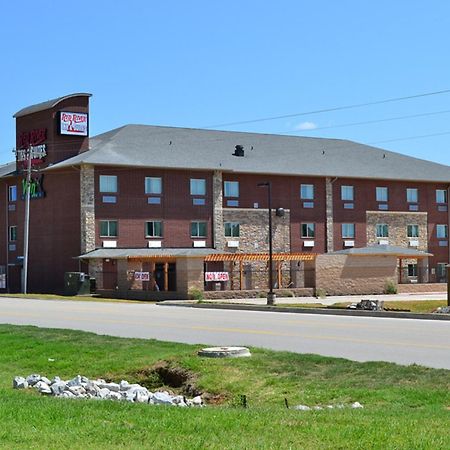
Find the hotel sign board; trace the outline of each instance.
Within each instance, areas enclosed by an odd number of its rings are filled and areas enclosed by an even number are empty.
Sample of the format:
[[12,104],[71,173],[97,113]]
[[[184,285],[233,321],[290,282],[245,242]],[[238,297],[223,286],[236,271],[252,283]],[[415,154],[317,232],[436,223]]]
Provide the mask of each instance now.
[[60,111],[60,135],[69,135],[88,136],[88,114],[84,113],[68,112]]

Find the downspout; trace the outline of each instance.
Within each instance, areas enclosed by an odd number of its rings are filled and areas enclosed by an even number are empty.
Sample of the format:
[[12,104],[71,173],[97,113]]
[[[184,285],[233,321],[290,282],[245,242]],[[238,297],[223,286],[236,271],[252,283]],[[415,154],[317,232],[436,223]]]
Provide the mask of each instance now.
[[5,209],[6,209],[5,213],[6,231],[6,243],[5,247],[6,253],[6,265],[5,272],[6,280],[5,280],[7,293],[10,293],[9,276],[9,188],[7,183],[5,181],[6,196]]

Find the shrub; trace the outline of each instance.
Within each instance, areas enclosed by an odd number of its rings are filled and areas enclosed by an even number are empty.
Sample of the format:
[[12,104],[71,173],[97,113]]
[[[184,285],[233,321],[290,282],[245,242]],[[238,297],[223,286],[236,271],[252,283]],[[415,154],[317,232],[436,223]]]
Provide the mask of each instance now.
[[204,299],[204,292],[201,290],[197,288],[193,288],[188,291],[188,298],[191,300],[196,300],[200,301]]
[[387,280],[385,286],[385,294],[397,294],[398,290],[397,289],[397,285],[391,280]]
[[317,288],[316,291],[316,297],[319,298],[325,298],[327,294],[326,293],[325,289],[321,288]]

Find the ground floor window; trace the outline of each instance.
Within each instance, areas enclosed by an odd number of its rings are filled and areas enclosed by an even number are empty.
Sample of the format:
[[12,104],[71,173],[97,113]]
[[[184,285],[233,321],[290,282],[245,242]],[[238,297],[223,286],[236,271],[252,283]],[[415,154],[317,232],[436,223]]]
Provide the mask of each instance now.
[[417,277],[418,273],[417,266],[417,264],[408,264],[408,276],[411,277]]

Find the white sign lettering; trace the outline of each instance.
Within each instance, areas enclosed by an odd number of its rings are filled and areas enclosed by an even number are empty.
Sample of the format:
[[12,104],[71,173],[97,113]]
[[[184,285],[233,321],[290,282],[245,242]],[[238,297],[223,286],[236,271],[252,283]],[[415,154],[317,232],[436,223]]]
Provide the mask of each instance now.
[[64,112],[60,112],[60,133],[64,135],[71,135],[88,136],[88,115],[84,113]]
[[150,279],[150,274],[149,272],[145,272],[138,271],[134,272],[134,278],[135,280],[144,281],[149,281]]
[[229,273],[227,272],[205,272],[205,281],[223,281],[221,282],[229,281]]

